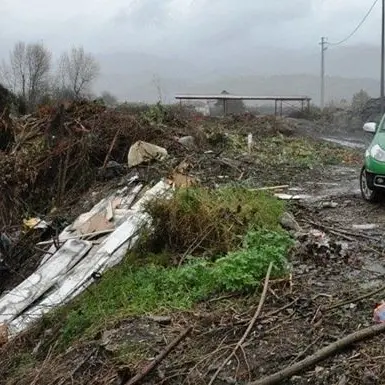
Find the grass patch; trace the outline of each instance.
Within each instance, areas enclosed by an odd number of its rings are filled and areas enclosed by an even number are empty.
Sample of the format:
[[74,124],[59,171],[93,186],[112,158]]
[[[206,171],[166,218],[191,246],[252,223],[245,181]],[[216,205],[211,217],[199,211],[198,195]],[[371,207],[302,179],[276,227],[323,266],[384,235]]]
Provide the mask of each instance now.
[[59,340],[62,346],[67,346],[74,340],[84,337],[90,337],[116,320],[135,315],[163,313],[174,310],[183,310],[191,308],[194,304],[215,295],[227,292],[247,292],[258,287],[266,272],[270,262],[274,262],[273,277],[281,276],[286,270],[286,253],[292,242],[288,235],[282,232],[274,232],[263,230],[249,232],[244,239],[241,250],[231,252],[215,261],[211,261],[201,258],[189,258],[187,263],[179,268],[154,265],[136,267],[126,261],[120,266],[106,273],[100,283],[84,294],[70,307],[51,316],[51,323],[63,319],[63,326]]
[[[350,148],[339,145],[335,143],[308,138],[288,137],[281,135],[275,135],[273,136],[256,136],[254,145],[251,156],[262,166],[277,166],[284,165],[308,167],[314,167],[318,165],[330,165],[341,164],[352,165],[361,164],[362,160],[362,151],[358,149]],[[222,134],[224,138],[223,141],[226,148],[231,154],[247,153],[247,146],[245,137],[236,133],[226,135]]]
[[148,252],[159,253],[177,254],[186,253],[192,255],[217,256],[237,249],[242,242],[243,237],[250,228],[262,228],[274,231],[280,230],[279,219],[284,210],[284,203],[265,193],[253,191],[238,186],[213,190],[201,188],[181,189],[176,192],[173,198],[153,201],[146,207],[153,221],[153,229],[150,234],[143,236],[137,250],[138,255],[147,256]]
[[361,152],[355,149],[346,148],[332,143],[312,140],[308,138],[287,138],[280,135],[275,137],[262,139],[256,142],[253,152],[255,159],[261,164],[265,164],[270,166],[289,165],[309,167],[314,167],[318,165],[351,164],[360,164],[362,156]]

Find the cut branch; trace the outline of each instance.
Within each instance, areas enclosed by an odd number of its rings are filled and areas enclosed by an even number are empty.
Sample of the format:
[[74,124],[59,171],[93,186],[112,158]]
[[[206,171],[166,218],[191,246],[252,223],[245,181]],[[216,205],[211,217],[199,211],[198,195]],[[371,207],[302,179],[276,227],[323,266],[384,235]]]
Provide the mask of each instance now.
[[342,350],[345,349],[354,344],[368,338],[372,338],[381,333],[385,332],[385,324],[379,324],[381,325],[376,325],[357,331],[319,350],[315,353],[299,362],[271,375],[256,381],[250,383],[247,385],[271,385],[278,384],[294,375],[304,371],[312,367],[319,362],[324,360]]
[[188,327],[174,340],[148,365],[139,373],[123,385],[133,385],[138,383],[143,380],[145,376],[146,376],[159,365],[162,360],[166,358],[173,349],[184,339],[185,339],[192,329],[192,327]]

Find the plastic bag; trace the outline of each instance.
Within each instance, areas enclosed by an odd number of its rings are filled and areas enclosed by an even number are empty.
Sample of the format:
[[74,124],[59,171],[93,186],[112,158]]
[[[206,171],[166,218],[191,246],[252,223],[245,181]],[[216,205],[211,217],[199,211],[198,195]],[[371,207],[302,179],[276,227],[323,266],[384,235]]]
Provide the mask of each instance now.
[[379,323],[384,323],[385,321],[385,303],[384,301],[378,304],[377,304],[374,310],[374,314],[373,316],[374,322]]

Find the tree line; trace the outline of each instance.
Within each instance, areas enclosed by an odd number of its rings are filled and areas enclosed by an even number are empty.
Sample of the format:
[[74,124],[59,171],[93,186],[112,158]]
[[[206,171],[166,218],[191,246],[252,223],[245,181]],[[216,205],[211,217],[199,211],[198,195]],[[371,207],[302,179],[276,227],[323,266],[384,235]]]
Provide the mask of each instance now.
[[87,53],[82,46],[74,47],[68,52],[63,52],[58,60],[54,62],[52,52],[42,43],[33,43],[17,42],[10,52],[8,60],[3,60],[0,66],[0,82],[12,92],[18,98],[19,104],[23,106],[24,112],[32,112],[40,103],[47,103],[53,100],[68,99],[72,100],[89,97],[92,85],[99,75],[100,71],[99,63],[91,53]]

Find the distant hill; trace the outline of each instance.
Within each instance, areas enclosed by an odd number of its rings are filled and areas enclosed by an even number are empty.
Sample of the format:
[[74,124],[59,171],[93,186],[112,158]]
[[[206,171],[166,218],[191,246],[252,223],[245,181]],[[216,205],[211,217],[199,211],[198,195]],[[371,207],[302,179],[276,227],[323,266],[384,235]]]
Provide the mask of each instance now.
[[[98,92],[108,90],[122,100],[143,101],[155,101],[158,97],[158,88],[162,89],[162,95],[165,101],[172,101],[175,93],[182,92],[207,93],[218,92],[225,89],[233,93],[243,94],[276,95],[303,94],[310,96],[315,103],[319,103],[319,90],[320,86],[319,73],[319,51],[281,50],[270,48],[251,47],[237,52],[214,53],[197,57],[192,54],[181,58],[174,54],[155,55],[137,52],[131,53],[101,54],[97,56],[102,68],[102,74],[96,86]],[[378,47],[368,46],[357,46],[355,47],[330,48],[327,52],[326,61],[326,100],[339,100],[344,98],[350,100],[353,94],[363,88],[373,97],[379,96],[379,51]]]

